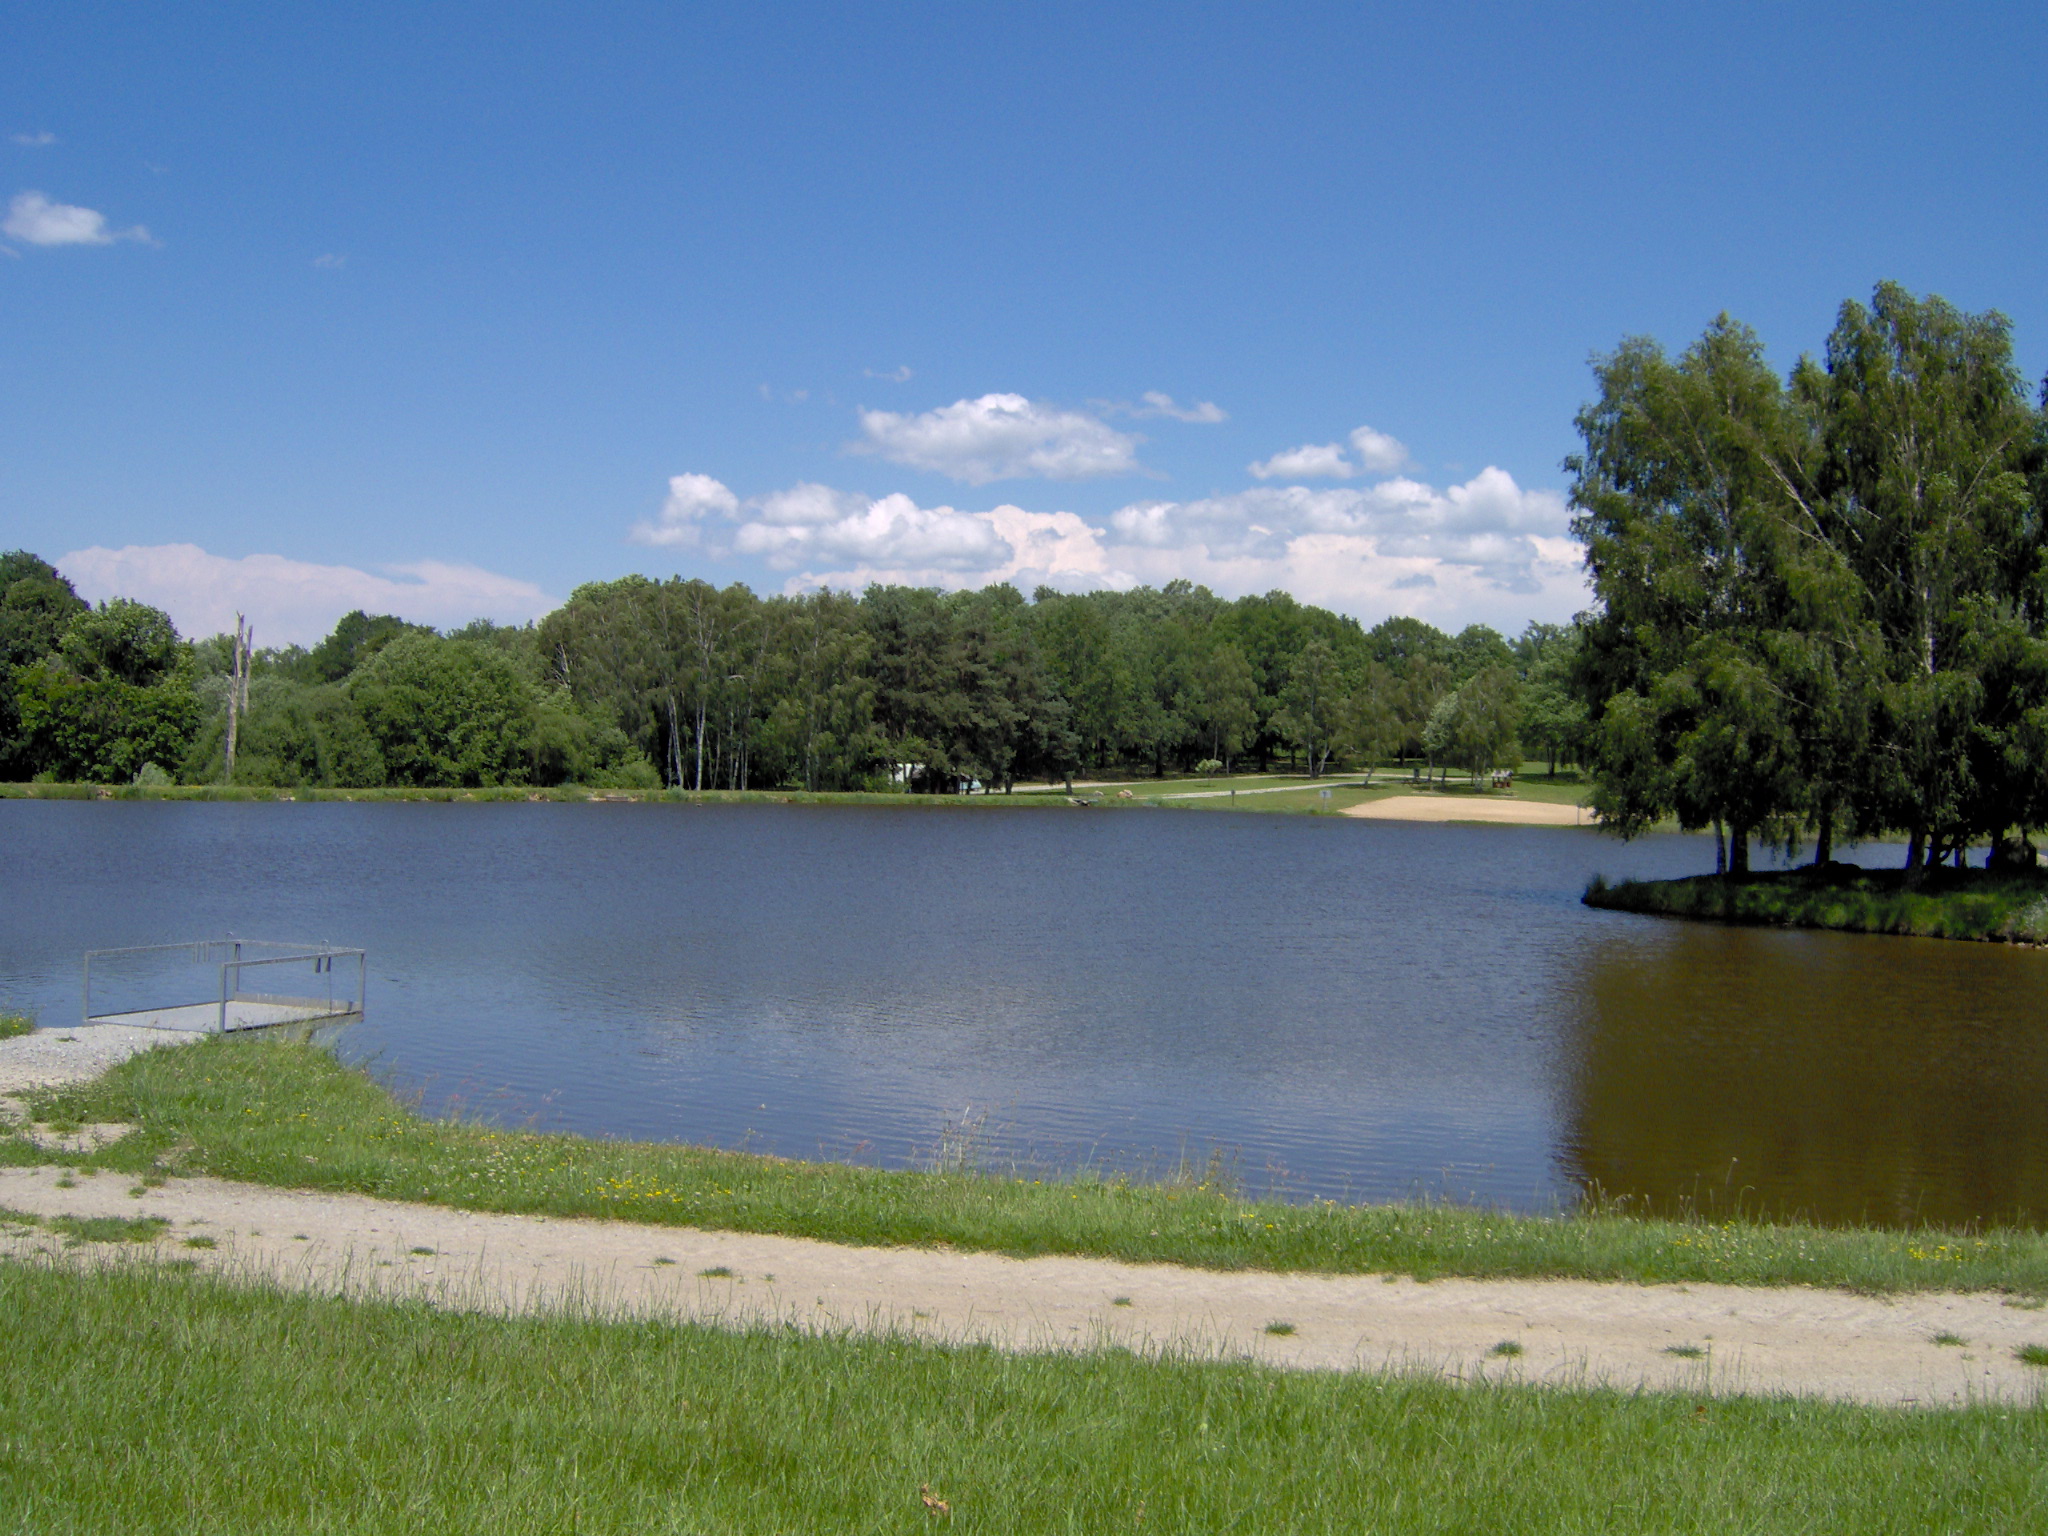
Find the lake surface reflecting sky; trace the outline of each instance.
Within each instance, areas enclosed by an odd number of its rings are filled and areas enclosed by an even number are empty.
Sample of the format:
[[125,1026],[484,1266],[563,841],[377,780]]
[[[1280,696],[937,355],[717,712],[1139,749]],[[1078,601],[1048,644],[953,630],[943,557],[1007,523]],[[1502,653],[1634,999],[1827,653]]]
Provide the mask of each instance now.
[[516,1124],[903,1165],[930,1161],[949,1128],[968,1127],[987,1162],[1161,1172],[1220,1153],[1249,1189],[1366,1200],[1431,1194],[1541,1211],[1574,1202],[1588,1186],[1653,1202],[1871,1221],[1993,1219],[2048,1210],[2048,954],[1987,945],[1694,926],[1586,910],[1577,899],[1588,876],[1697,874],[1712,858],[1705,839],[1654,836],[1629,845],[1579,830],[1460,827],[1197,811],[632,805],[81,803],[0,801],[0,998],[60,1025],[78,1017],[83,950],[212,936],[327,940],[369,949],[369,1011],[339,1047],[426,1101]]

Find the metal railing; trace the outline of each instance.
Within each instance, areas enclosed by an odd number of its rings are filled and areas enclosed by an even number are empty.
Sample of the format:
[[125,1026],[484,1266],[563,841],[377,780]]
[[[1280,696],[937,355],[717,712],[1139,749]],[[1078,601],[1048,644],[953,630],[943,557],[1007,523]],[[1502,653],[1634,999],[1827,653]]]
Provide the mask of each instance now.
[[[230,1030],[361,1016],[366,988],[366,950],[321,943],[294,943],[229,938],[92,950],[84,955],[82,1023],[132,1023],[153,1028]],[[95,961],[100,965],[102,1002],[111,985],[124,985],[153,994],[140,1006],[95,1010]],[[153,974],[140,982],[128,975],[110,983],[108,972],[148,956],[163,961],[183,953],[187,965],[167,972],[162,964],[146,965]],[[293,992],[276,967],[309,966],[310,989]],[[245,987],[245,972],[258,971],[258,984],[275,978],[283,984],[252,992]],[[195,995],[204,983],[193,971],[212,970],[210,995]]]

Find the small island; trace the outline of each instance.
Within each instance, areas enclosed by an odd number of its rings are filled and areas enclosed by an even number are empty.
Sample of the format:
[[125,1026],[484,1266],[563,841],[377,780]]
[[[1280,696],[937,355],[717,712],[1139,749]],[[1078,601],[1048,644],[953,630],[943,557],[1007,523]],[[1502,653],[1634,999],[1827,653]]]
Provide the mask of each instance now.
[[1798,927],[2026,944],[2048,943],[2048,872],[2033,868],[1972,868],[1872,869],[1834,862],[1781,871],[1757,871],[1669,880],[1608,882],[1596,877],[1584,894],[1585,905],[1601,909],[1747,925]]
[[[1880,283],[1869,304],[1845,303],[1821,355],[1778,377],[1754,332],[1723,315],[1677,358],[1639,337],[1596,361],[1601,394],[1577,418],[1585,449],[1566,462],[1594,603],[1577,623],[1573,686],[1586,715],[1577,751],[1593,778],[1591,803],[1603,829],[1626,838],[1669,825],[1715,833],[1713,876],[1588,889],[1590,906],[1713,920],[2038,943],[2048,939],[2048,904],[2032,838],[2048,816],[2048,613],[2040,598],[2042,418],[2014,356],[2008,321]],[[1833,862],[1837,840],[1901,839],[1904,868],[1878,874]],[[1751,846],[1812,849],[1807,869],[1753,874]]]

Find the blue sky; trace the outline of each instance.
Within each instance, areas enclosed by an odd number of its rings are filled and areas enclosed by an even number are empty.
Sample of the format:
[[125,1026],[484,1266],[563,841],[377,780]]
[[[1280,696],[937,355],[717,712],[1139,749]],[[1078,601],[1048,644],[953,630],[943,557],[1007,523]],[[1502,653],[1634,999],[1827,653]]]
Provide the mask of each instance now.
[[933,6],[9,5],[0,14],[0,542],[57,558],[90,596],[143,595],[198,633],[252,612],[262,641],[310,640],[355,605],[443,623],[536,616],[585,580],[680,573],[772,591],[882,579],[1085,587],[1194,578],[1228,595],[1279,587],[1370,621],[1400,610],[1448,625],[1564,618],[1584,602],[1561,495],[1590,353],[1642,332],[1681,347],[1723,308],[1759,328],[1781,365],[1821,343],[1839,303],[1887,278],[2010,316],[2028,376],[2048,372],[2047,15],[2040,6]]

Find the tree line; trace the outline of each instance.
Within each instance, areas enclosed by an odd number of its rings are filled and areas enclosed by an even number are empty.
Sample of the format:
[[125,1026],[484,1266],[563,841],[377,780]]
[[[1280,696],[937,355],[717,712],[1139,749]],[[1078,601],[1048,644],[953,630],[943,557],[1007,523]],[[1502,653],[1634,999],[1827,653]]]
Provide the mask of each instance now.
[[[481,621],[444,634],[388,616],[350,613],[321,644],[253,652],[232,780],[249,786],[554,785],[947,792],[1106,772],[1165,774],[1284,764],[1316,776],[1339,764],[1406,760],[1475,775],[1520,762],[1524,748],[1567,760],[1576,752],[1585,713],[1570,692],[1578,638],[1571,628],[1533,623],[1512,641],[1482,625],[1450,635],[1414,618],[1393,617],[1371,628],[1277,592],[1228,602],[1193,584],[1077,595],[999,585],[968,593],[874,585],[861,594],[757,595],[744,585],[634,576],[585,586],[538,624],[510,628]],[[235,642],[225,635],[185,643],[162,612],[122,598],[89,607],[47,562],[21,552],[0,557],[0,779],[225,782]]]
[[1817,862],[1828,862],[1837,839],[1904,833],[1908,869],[1963,858],[1978,843],[1994,862],[2034,862],[2030,834],[2048,815],[2048,384],[2034,400],[2013,360],[2009,322],[1881,284],[1869,304],[1845,303],[1819,357],[1803,356],[1782,380],[1766,362],[1758,335],[1723,315],[1677,358],[1640,337],[1595,360],[1599,395],[1576,418],[1584,448],[1566,462],[1595,602],[1580,620],[1574,687],[1588,710],[1585,744],[1602,821],[1627,836],[1665,817],[1716,832],[1718,866],[1746,870],[1752,838],[1792,848],[1811,837]]
[[[317,646],[259,649],[251,659],[233,781],[258,785],[600,785],[942,792],[1107,771],[1150,774],[1407,762],[1478,776],[1533,756],[1587,765],[1603,825],[1628,837],[1668,818],[1716,833],[1717,865],[1744,870],[1756,840],[1830,857],[1838,840],[1903,833],[1914,869],[1985,847],[1996,862],[2033,862],[2032,831],[2048,821],[2048,384],[2033,398],[2013,359],[2009,322],[1881,284],[1870,304],[1845,303],[1822,351],[1778,376],[1753,331],[1723,316],[1677,357],[1639,337],[1594,360],[1597,395],[1575,418],[1582,446],[1565,464],[1594,601],[1570,626],[1532,624],[1512,640],[1482,625],[1450,635],[1412,617],[1365,625],[1276,592],[1229,601],[1182,581],[1123,593],[895,588],[785,595],[640,575],[584,586],[538,624],[436,630],[354,612]],[[222,782],[235,662],[231,636],[184,641],[163,612],[122,598],[88,606],[49,563],[21,551],[0,556],[0,779]]]

